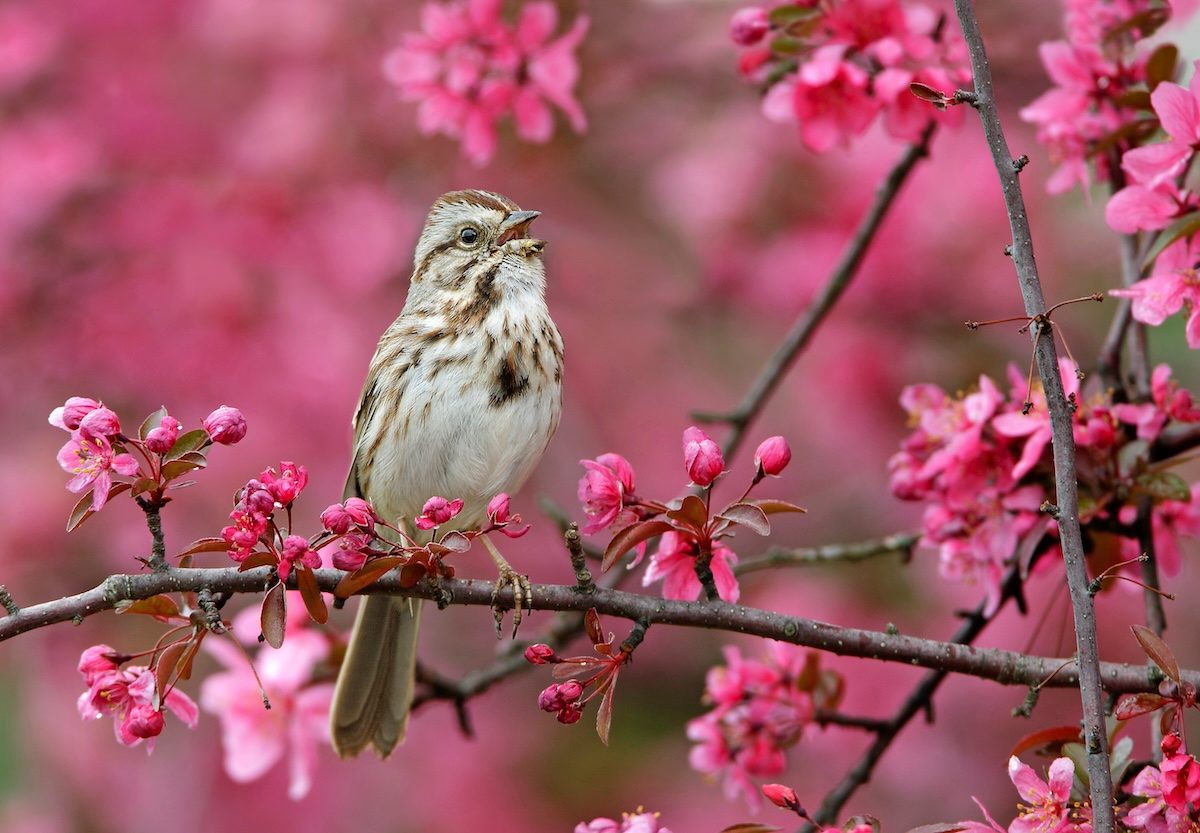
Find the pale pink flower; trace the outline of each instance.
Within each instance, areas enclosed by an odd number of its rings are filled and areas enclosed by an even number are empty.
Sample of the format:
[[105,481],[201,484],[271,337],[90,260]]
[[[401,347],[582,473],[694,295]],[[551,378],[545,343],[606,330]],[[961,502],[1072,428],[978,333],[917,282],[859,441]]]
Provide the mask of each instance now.
[[121,428],[119,420],[115,412],[103,406],[89,411],[80,421],[78,431],[84,437],[97,437],[114,438],[121,434]]
[[[148,752],[153,751],[154,739],[162,730],[165,724],[161,712],[155,708],[157,698],[155,676],[150,669],[140,666],[130,666],[124,670],[94,671],[91,663],[84,663],[81,658],[81,669],[89,688],[78,698],[77,707],[82,719],[99,719],[106,714],[113,716],[115,733],[118,741],[127,746],[136,746],[146,739]],[[198,720],[198,709],[190,697],[177,688],[173,688],[164,696],[162,705],[190,728],[195,726]]]
[[1164,796],[1162,774],[1155,766],[1145,766],[1137,774],[1128,789],[1131,794],[1146,799],[1143,803],[1132,805],[1122,820],[1128,827],[1150,833],[1188,833],[1194,826],[1188,813],[1167,804]]
[[579,461],[586,471],[578,484],[577,495],[585,513],[590,519],[582,529],[584,534],[592,534],[610,526],[621,529],[637,520],[636,513],[625,509],[634,500],[635,484],[635,471],[625,458],[616,453],[606,453],[593,460],[587,459]]
[[60,466],[74,477],[66,484],[69,491],[79,493],[89,488],[93,489],[92,511],[100,511],[107,501],[112,482],[112,472],[126,476],[134,476],[140,470],[137,461],[128,453],[115,454],[111,444],[104,436],[85,437],[82,433],[77,432],[60,450],[57,456]]
[[202,426],[214,443],[229,445],[235,444],[245,437],[247,430],[247,423],[241,411],[233,407],[222,405],[202,420]]
[[[205,646],[227,670],[209,676],[202,685],[200,702],[204,709],[217,715],[221,722],[225,772],[235,781],[242,783],[258,779],[286,756],[289,772],[289,797],[296,800],[304,797],[312,787],[318,746],[328,741],[328,720],[333,687],[330,683],[312,683],[314,668],[328,657],[329,640],[318,632],[296,626],[289,615],[287,638],[280,649],[261,648],[254,663],[272,707],[268,711],[244,655],[230,644],[218,639],[206,639]],[[303,613],[303,605],[288,605]]]
[[268,468],[261,473],[260,479],[264,487],[280,505],[286,506],[292,503],[306,486],[308,481],[308,475],[306,467],[290,461],[280,461],[280,473],[276,473],[274,468]]
[[574,828],[574,833],[672,833],[669,829],[662,825],[658,813],[644,812],[640,811],[634,814],[624,813],[620,821],[601,817],[596,818],[589,822],[581,822]]
[[84,397],[69,397],[63,405],[56,408],[50,413],[48,420],[51,425],[70,432],[78,429],[83,418],[92,411],[103,406],[96,400]]
[[426,530],[432,529],[446,523],[461,512],[465,502],[461,499],[448,500],[444,497],[433,496],[424,505],[422,514],[415,519],[415,524],[419,529]]
[[78,665],[78,670],[84,678],[86,685],[91,686],[97,677],[102,674],[116,671],[119,667],[112,657],[118,654],[111,646],[104,644],[97,644],[86,649],[81,655]]
[[861,67],[845,58],[847,46],[834,44],[821,47],[803,64],[795,77],[784,81],[773,87],[764,100],[764,114],[775,121],[795,121],[799,127],[802,141],[811,150],[820,154],[839,144],[847,144],[851,138],[862,134],[873,120],[879,108],[879,102],[868,93],[869,76]]
[[1050,765],[1047,780],[1042,780],[1033,769],[1019,760],[1016,756],[1011,756],[1008,768],[1010,777],[1024,803],[1018,816],[1010,825],[1008,833],[1058,833],[1062,831],[1090,831],[1090,820],[1084,821],[1072,817],[1070,795],[1074,774],[1074,763],[1068,757],[1060,757]]
[[[663,580],[663,598],[693,601],[700,598],[703,588],[695,573],[695,567],[698,551],[695,539],[673,531],[664,533],[643,577],[643,586],[648,586],[657,580]],[[738,601],[740,590],[731,567],[738,562],[736,554],[720,543],[714,543],[710,566],[720,598],[733,604]]]
[[683,444],[684,466],[693,483],[698,486],[709,486],[724,470],[725,463],[720,447],[703,431],[694,425],[683,431]]
[[1140,322],[1156,326],[1186,307],[1189,313],[1185,331],[1187,342],[1192,349],[1200,349],[1200,280],[1196,266],[1200,259],[1200,241],[1184,239],[1169,245],[1157,258],[1151,275],[1129,287],[1110,290],[1108,294],[1132,299],[1132,316]]

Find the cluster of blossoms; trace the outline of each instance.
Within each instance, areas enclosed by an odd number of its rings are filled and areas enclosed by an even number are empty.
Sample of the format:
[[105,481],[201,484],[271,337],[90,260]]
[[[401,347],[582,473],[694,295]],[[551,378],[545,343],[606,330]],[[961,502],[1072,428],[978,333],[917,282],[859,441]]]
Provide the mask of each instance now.
[[109,646],[101,644],[86,649],[81,656],[78,667],[87,689],[78,699],[78,710],[83,719],[99,719],[107,714],[113,716],[116,739],[125,746],[135,746],[146,740],[148,751],[152,751],[155,740],[165,727],[164,708],[190,727],[194,727],[198,719],[198,709],[189,696],[173,687],[162,690],[152,669],[142,666],[119,667],[130,658],[120,654]]
[[[153,502],[161,501],[170,481],[206,464],[204,449],[214,443],[230,445],[240,441],[246,434],[246,420],[236,408],[220,406],[203,420],[201,429],[181,434],[182,424],[163,409],[148,416],[135,437],[125,435],[117,414],[97,400],[85,397],[72,397],[50,413],[48,420],[51,425],[68,432],[70,437],[57,454],[58,463],[72,478],[67,485],[69,492],[84,494],[73,513],[71,529],[89,513],[99,511],[111,497],[129,490],[136,496],[146,492]],[[114,476],[132,479],[115,483]]]
[[[1030,560],[1057,548],[1055,522],[1041,513],[1040,505],[1054,494],[1049,413],[1040,388],[1026,402],[1026,379],[1010,366],[1011,390],[1007,398],[990,378],[981,375],[977,390],[952,397],[934,384],[913,385],[902,391],[901,402],[916,428],[889,463],[892,492],[901,499],[926,501],[921,544],[939,549],[941,574],[951,580],[973,580],[984,588],[989,616],[1000,602],[1002,572],[1020,551]],[[1133,524],[1140,495],[1152,496],[1155,550],[1162,574],[1173,576],[1180,570],[1177,536],[1200,534],[1200,513],[1188,484],[1161,464],[1151,464],[1151,447],[1168,422],[1200,422],[1200,410],[1193,406],[1190,394],[1170,379],[1170,369],[1162,364],[1153,373],[1153,401],[1141,404],[1113,403],[1108,392],[1083,397],[1075,364],[1063,359],[1059,367],[1066,391],[1072,402],[1081,504],[1081,521],[1092,533],[1116,533],[1128,558],[1136,558],[1139,549]]]
[[603,817],[596,818],[589,822],[581,822],[574,828],[574,833],[672,833],[669,829],[661,824],[660,813],[645,812],[641,807],[633,813],[624,813],[619,821]]
[[1100,181],[1112,181],[1115,175],[1109,155],[1137,144],[1156,130],[1157,122],[1151,113],[1148,92],[1175,74],[1176,49],[1167,45],[1152,53],[1137,50],[1139,43],[1154,33],[1171,14],[1168,5],[1148,0],[1066,0],[1065,39],[1041,44],[1041,59],[1055,86],[1020,111],[1023,119],[1036,125],[1038,140],[1046,146],[1057,169],[1046,184],[1050,193],[1063,193],[1077,184],[1089,185],[1089,163],[1095,164]]
[[607,570],[632,549],[638,552],[628,568],[636,567],[642,561],[649,538],[660,538],[643,579],[644,586],[662,579],[664,598],[692,601],[705,593],[733,603],[739,599],[739,588],[732,569],[738,556],[721,541],[741,526],[765,536],[770,533],[769,513],[805,511],[787,502],[774,500],[747,500],[751,490],[767,476],[778,476],[791,460],[791,451],[783,437],[775,436],[763,441],[754,454],[755,475],[739,499],[714,513],[711,503],[713,483],[727,470],[720,446],[694,425],[683,432],[683,463],[692,485],[704,488],[702,498],[692,495],[668,505],[636,495],[634,468],[623,456],[610,452],[591,460],[580,460],[586,471],[578,485],[578,496],[589,519],[582,530],[589,534],[608,529],[615,534],[605,553],[603,567]]
[[563,111],[574,130],[581,133],[586,129],[586,117],[573,95],[579,73],[575,52],[588,28],[588,17],[580,15],[565,33],[554,39],[558,18],[555,3],[542,1],[523,3],[519,19],[512,25],[501,18],[502,0],[458,0],[454,2],[429,2],[422,7],[420,32],[404,34],[400,45],[385,57],[384,74],[405,100],[419,101],[418,126],[423,135],[439,133],[460,141],[463,154],[476,165],[486,164],[496,152],[498,121],[511,114],[519,138],[533,142],[548,142],[554,131],[553,105]]
[[934,9],[920,3],[891,0],[835,0],[831,2],[795,0],[768,7],[755,6],[739,10],[731,20],[731,38],[745,49],[739,60],[739,71],[751,81],[769,86],[763,105],[764,114],[774,121],[796,123],[805,146],[820,153],[861,134],[880,116],[889,136],[915,142],[931,120],[960,119],[962,113],[944,109],[940,112],[910,93],[913,83],[949,93],[971,81],[964,42]]
[[307,468],[289,461],[282,461],[279,474],[272,468],[265,469],[259,478],[250,480],[237,494],[237,501],[229,517],[232,523],[222,529],[222,537],[229,546],[228,553],[235,562],[245,563],[261,544],[264,548],[259,554],[273,556],[281,580],[286,580],[294,564],[302,564],[311,569],[321,566],[321,559],[307,538],[293,534],[286,534],[275,524],[274,513],[277,507],[289,509],[308,482]]
[[843,691],[843,680],[836,672],[820,669],[818,653],[802,651],[785,643],[769,642],[768,652],[762,660],[745,659],[736,647],[725,647],[726,664],[709,669],[706,682],[705,701],[713,706],[711,711],[688,722],[687,735],[694,744],[689,757],[691,766],[704,774],[722,779],[726,796],[733,798],[740,794],[755,809],[760,803],[760,795],[751,778],[777,776],[786,768],[786,750],[798,743],[819,714],[835,710]]

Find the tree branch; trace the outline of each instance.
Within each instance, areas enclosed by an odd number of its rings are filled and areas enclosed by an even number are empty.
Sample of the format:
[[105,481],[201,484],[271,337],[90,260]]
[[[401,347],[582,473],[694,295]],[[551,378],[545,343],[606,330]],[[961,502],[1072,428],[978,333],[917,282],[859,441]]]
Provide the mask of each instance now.
[[[1072,415],[1065,398],[1050,320],[1041,318],[1033,329],[1035,355],[1051,419],[1058,510],[1057,517],[1075,623],[1085,743],[1095,833],[1114,833],[1113,789],[1111,780],[1095,613],[1084,557],[1078,513],[1077,480]],[[1020,169],[1009,151],[997,110],[989,63],[972,0],[955,0],[955,7],[970,54],[977,108],[1002,188],[1012,234],[1012,257],[1028,316],[1043,316],[1046,308],[1035,259],[1030,228],[1018,176]]]
[[919,161],[926,156],[936,126],[931,121],[918,142],[909,147],[878,187],[875,197],[819,295],[795,322],[774,354],[770,357],[750,389],[735,410],[727,414],[695,413],[694,418],[704,421],[722,421],[730,424],[731,430],[724,443],[723,452],[727,458],[732,457],[743,440],[746,429],[757,416],[792,364],[853,279],[881,224],[906,180]]
[[920,532],[899,532],[882,538],[843,544],[834,544],[808,548],[771,547],[761,556],[736,565],[733,570],[737,576],[784,566],[803,566],[819,564],[856,562],[882,555],[900,552],[908,557],[921,536]]
[[[1000,649],[980,649],[960,644],[847,627],[721,602],[683,602],[600,587],[591,594],[581,594],[575,585],[533,585],[532,609],[584,612],[593,607],[603,614],[642,622],[729,631],[773,639],[841,655],[889,661],[994,680],[1007,685],[1027,686],[1041,683],[1065,663],[1072,664],[1068,659],[1032,656]],[[264,567],[243,572],[230,568],[172,568],[156,573],[114,575],[84,593],[21,609],[17,615],[0,618],[0,641],[37,628],[64,621],[74,621],[114,607],[122,600],[137,600],[168,592],[259,593],[273,581],[272,569]],[[390,573],[363,591],[367,594],[385,594],[430,599],[447,592],[453,605],[492,606],[494,583],[469,579],[443,580],[435,585],[424,580],[411,588],[402,588],[399,574]],[[1103,662],[1100,667],[1103,688],[1113,693],[1157,692],[1158,675],[1145,666]],[[1070,666],[1059,671],[1045,686],[1066,687],[1078,685],[1079,671]],[[345,574],[332,568],[314,571],[320,588],[331,592]],[[497,603],[503,607],[513,606],[512,588],[501,590]],[[1184,678],[1200,687],[1200,671],[1186,670]],[[295,576],[289,576],[288,587],[294,587]]]

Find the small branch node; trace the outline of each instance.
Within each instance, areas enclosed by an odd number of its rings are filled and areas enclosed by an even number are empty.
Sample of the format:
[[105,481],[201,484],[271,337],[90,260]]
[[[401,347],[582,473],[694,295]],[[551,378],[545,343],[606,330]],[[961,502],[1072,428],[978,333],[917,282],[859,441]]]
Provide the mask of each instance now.
[[577,592],[591,595],[595,592],[596,586],[592,575],[586,564],[586,556],[577,523],[571,521],[564,533],[564,539],[575,575]]
[[211,632],[220,634],[226,631],[219,607],[210,588],[204,587],[197,594],[197,603],[204,614],[204,624]]
[[15,602],[11,594],[5,585],[0,585],[0,603],[9,616],[17,616],[20,612],[20,608]]
[[1060,511],[1058,506],[1047,499],[1040,506],[1038,510],[1056,519],[1060,518]]
[[1023,154],[1012,161],[1012,164],[1014,172],[1019,173],[1027,166],[1030,161],[1028,155]]
[[955,91],[952,100],[957,104],[966,103],[976,109],[980,107],[980,99],[976,92],[960,89]]
[[1012,709],[1011,713],[1013,717],[1020,717],[1028,719],[1032,717],[1032,713],[1039,699],[1041,690],[1039,686],[1030,686],[1022,703]]

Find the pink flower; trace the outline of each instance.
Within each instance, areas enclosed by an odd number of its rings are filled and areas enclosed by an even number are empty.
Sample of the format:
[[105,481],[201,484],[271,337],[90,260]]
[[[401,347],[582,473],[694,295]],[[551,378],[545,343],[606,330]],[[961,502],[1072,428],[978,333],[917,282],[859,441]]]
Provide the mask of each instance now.
[[1062,831],[1081,831],[1090,830],[1090,823],[1085,823],[1072,817],[1070,795],[1074,772],[1074,765],[1070,758],[1060,757],[1049,766],[1048,780],[1044,781],[1029,766],[1021,762],[1015,755],[1009,759],[1009,776],[1025,804],[1021,805],[1021,811],[1009,828],[1009,833],[1058,833]]
[[105,644],[97,644],[86,649],[81,655],[78,666],[78,670],[84,678],[86,685],[91,686],[100,675],[116,671],[119,667],[112,657],[118,654],[112,647]]
[[1152,766],[1145,766],[1138,772],[1128,790],[1132,795],[1147,799],[1146,802],[1133,805],[1124,816],[1123,821],[1128,827],[1153,833],[1187,833],[1193,827],[1189,814],[1168,804],[1165,799],[1162,774],[1159,769]]
[[148,432],[144,441],[147,451],[158,454],[165,454],[173,447],[179,435],[181,426],[180,421],[169,415],[165,415],[159,425]]
[[845,58],[847,46],[834,44],[819,48],[800,68],[798,75],[773,87],[764,100],[764,114],[774,121],[795,121],[799,127],[803,143],[813,152],[822,153],[863,133],[873,120],[879,108],[879,102],[867,92],[870,78],[862,68]]
[[529,664],[541,665],[557,661],[557,657],[553,649],[547,644],[540,643],[528,646],[524,653],[524,657]]
[[105,436],[85,436],[78,431],[60,450],[57,456],[58,462],[63,469],[74,476],[67,484],[67,489],[74,493],[80,493],[91,487],[93,491],[92,511],[99,511],[105,505],[112,482],[112,472],[126,476],[134,476],[139,470],[137,461],[128,453],[116,454]]
[[333,504],[321,513],[320,519],[325,529],[336,534],[345,534],[352,528],[359,528],[369,533],[373,532],[376,519],[375,513],[368,502],[360,498],[353,497],[348,499],[343,503]]
[[279,505],[286,506],[292,503],[306,486],[308,481],[308,474],[305,466],[296,464],[290,461],[280,461],[280,473],[276,474],[274,468],[268,468],[261,473],[260,478],[265,488]]
[[121,434],[120,422],[115,412],[105,407],[101,406],[91,410],[80,420],[78,430],[83,437],[95,437],[114,438]]
[[96,400],[84,397],[69,397],[63,405],[56,408],[50,413],[48,421],[51,425],[61,428],[69,432],[78,429],[83,418],[93,410],[103,407],[101,403]]
[[789,445],[782,436],[773,436],[763,441],[758,447],[754,456],[754,465],[762,475],[778,476],[789,463],[792,456]]
[[766,10],[756,5],[738,10],[732,17],[729,24],[731,40],[739,46],[750,46],[762,40],[770,29]]
[[1181,813],[1189,813],[1189,804],[1194,806],[1200,803],[1200,763],[1192,756],[1181,751],[1178,735],[1169,735],[1162,740],[1164,756],[1160,764],[1161,790],[1163,799],[1167,806]]
[[574,828],[574,833],[672,833],[669,829],[662,825],[658,813],[640,812],[633,814],[625,813],[620,821],[601,817],[596,818],[589,822],[581,822]]
[[623,510],[635,500],[635,471],[625,458],[616,453],[606,453],[593,460],[580,460],[586,471],[578,484],[577,497],[583,505],[584,513],[591,518],[582,530],[584,534],[592,534],[610,526],[622,528],[634,522],[638,518],[634,512]]
[[[1037,465],[1052,437],[1052,430],[1049,414],[1044,395],[1038,390],[1033,395],[1033,406],[1028,414],[1013,412],[998,415],[991,421],[995,429],[1002,436],[1016,438],[1027,437],[1021,457],[1013,468],[1011,477],[1018,481]],[[1069,398],[1074,397],[1078,400],[1080,385],[1074,363],[1063,357],[1058,363],[1065,394]]]
[[202,426],[214,443],[229,445],[235,444],[244,438],[247,432],[247,423],[241,411],[230,406],[222,405],[202,420]]
[[798,797],[794,789],[788,786],[780,784],[764,784],[761,789],[763,794],[767,799],[780,808],[794,810],[798,809],[800,806]]
[[1181,239],[1167,247],[1157,258],[1151,275],[1127,288],[1109,290],[1109,295],[1132,298],[1132,315],[1137,321],[1156,326],[1186,307],[1188,311],[1188,320],[1184,331],[1190,348],[1200,349],[1200,282],[1196,265],[1200,260],[1200,241]]
[[221,722],[225,772],[240,784],[258,779],[286,756],[290,774],[289,795],[294,801],[304,797],[312,787],[318,745],[327,742],[330,703],[333,691],[332,683],[312,683],[315,668],[329,656],[329,642],[321,633],[294,625],[289,620],[286,640],[279,650],[261,648],[253,664],[272,707],[264,709],[263,698],[243,654],[225,641],[210,638],[203,643],[227,670],[208,676],[201,688],[202,708],[217,715]]
[[284,540],[278,571],[281,580],[286,580],[291,570],[296,563],[301,563],[314,570],[321,566],[321,560],[319,554],[311,548],[307,539],[302,536],[291,534]]
[[531,529],[530,525],[521,526],[521,516],[510,512],[510,496],[505,493],[499,493],[489,501],[486,511],[486,515],[491,525],[507,537],[515,539],[523,536]]
[[465,502],[461,499],[449,501],[445,497],[433,496],[425,503],[422,514],[415,519],[415,525],[419,528],[425,530],[432,529],[446,523],[461,512]]
[[[670,530],[663,534],[643,578],[643,586],[648,586],[655,581],[663,579],[663,598],[690,601],[699,599],[703,591],[699,578],[695,575],[695,566],[698,553],[695,539]],[[720,543],[714,543],[710,566],[720,598],[731,603],[737,603],[740,593],[737,581],[732,571],[732,565],[737,563],[737,555]]]
[[700,486],[709,486],[724,470],[724,459],[720,448],[704,431],[692,425],[683,432],[683,449],[685,469],[694,484]]
[[1152,396],[1155,403],[1164,413],[1172,419],[1183,422],[1191,422],[1200,421],[1200,408],[1196,407],[1189,391],[1170,379],[1172,371],[1169,365],[1164,363],[1158,365],[1153,371],[1151,380]]
[[[118,741],[127,746],[135,746],[147,739],[147,751],[153,751],[154,737],[160,734],[165,724],[161,711],[155,709],[156,700],[155,675],[150,669],[139,666],[131,666],[124,670],[113,670],[91,673],[91,663],[86,671],[81,657],[81,669],[89,688],[78,698],[77,707],[83,719],[98,719],[109,713],[114,719],[114,728]],[[190,727],[194,727],[198,719],[198,710],[191,698],[174,687],[164,696],[163,706]]]
[[367,551],[370,541],[368,536],[362,534],[352,533],[343,536],[338,542],[338,549],[333,553],[332,564],[335,568],[346,571],[354,571],[363,566],[367,557]]
[[553,133],[552,104],[564,112],[575,130],[583,132],[587,123],[573,93],[579,75],[575,52],[588,27],[588,18],[579,16],[565,34],[551,41],[557,22],[557,8],[550,2],[526,2],[515,26],[500,19],[500,4],[490,0],[467,0],[463,2],[427,3],[422,10],[422,32],[403,35],[400,45],[384,58],[383,74],[395,85],[402,98],[419,102],[418,129],[425,134],[439,133],[460,140],[464,155],[477,165],[484,165],[494,154],[497,141],[497,123],[511,113],[521,139],[546,142]]

